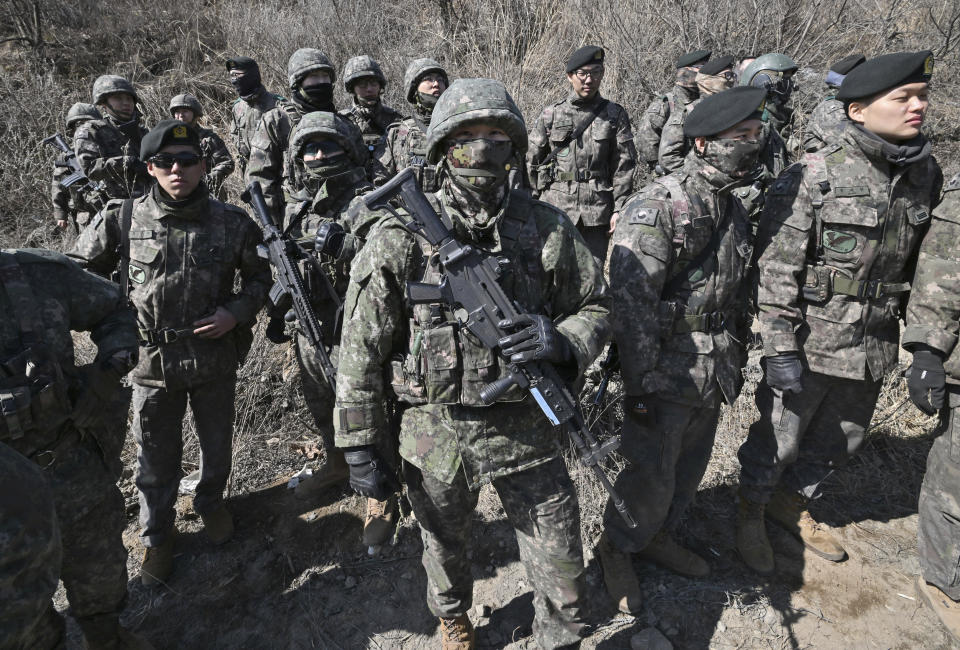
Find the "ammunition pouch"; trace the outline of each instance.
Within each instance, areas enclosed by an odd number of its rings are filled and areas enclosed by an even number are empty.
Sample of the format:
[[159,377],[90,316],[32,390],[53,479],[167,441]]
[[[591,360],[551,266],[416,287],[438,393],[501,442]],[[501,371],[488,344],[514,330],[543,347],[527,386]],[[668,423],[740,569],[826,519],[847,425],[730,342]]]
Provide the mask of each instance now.
[[911,287],[909,282],[888,283],[877,280],[854,280],[838,274],[836,270],[823,266],[807,266],[802,293],[804,299],[809,302],[826,302],[833,295],[843,295],[852,297],[862,301],[876,300],[886,296],[908,293]]
[[67,382],[59,364],[43,344],[32,347],[0,364],[0,441],[11,442],[27,437],[38,438],[30,445],[52,439],[62,424],[68,420],[72,411]]

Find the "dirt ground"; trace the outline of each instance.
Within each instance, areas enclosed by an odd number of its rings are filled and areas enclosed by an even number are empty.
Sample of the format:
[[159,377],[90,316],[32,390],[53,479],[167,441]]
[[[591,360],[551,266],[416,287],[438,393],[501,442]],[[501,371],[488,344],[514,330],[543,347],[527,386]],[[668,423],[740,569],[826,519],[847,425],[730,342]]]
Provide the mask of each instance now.
[[[745,569],[734,549],[736,451],[754,414],[750,383],[735,406],[724,411],[713,457],[696,500],[679,532],[680,540],[707,558],[714,572],[708,579],[689,580],[636,560],[645,600],[643,610],[636,618],[617,613],[606,594],[592,548],[599,531],[600,496],[588,475],[571,463],[581,498],[591,629],[584,648],[630,648],[633,634],[654,626],[678,648],[951,648],[950,639],[930,611],[917,600],[912,582],[919,571],[916,555],[916,503],[933,425],[906,402],[901,380],[893,377],[885,390],[863,452],[830,480],[813,513],[835,529],[850,556],[836,565],[811,554],[785,532],[770,526],[778,571],[766,580]],[[425,606],[425,576],[420,563],[421,543],[415,519],[405,516],[393,544],[370,556],[360,542],[364,502],[345,486],[329,490],[317,503],[298,500],[286,480],[312,458],[315,440],[290,376],[277,377],[272,364],[252,365],[244,373],[249,404],[241,404],[234,467],[228,503],[237,523],[235,539],[217,548],[208,543],[186,496],[179,500],[176,570],[167,585],[149,590],[139,584],[141,549],[137,536],[137,499],[132,480],[134,447],[128,440],[127,467],[120,485],[127,499],[130,596],[123,622],[160,648],[439,648],[437,623]],[[481,648],[536,648],[531,632],[532,594],[495,492],[488,485],[482,492],[473,527],[474,606],[471,612]],[[257,414],[267,402],[281,414],[272,427],[258,427]],[[196,437],[188,432],[185,474],[196,468]],[[69,648],[79,647],[77,630],[72,624]],[[61,587],[57,604],[69,614]],[[250,381],[261,381],[260,393],[250,389]]]

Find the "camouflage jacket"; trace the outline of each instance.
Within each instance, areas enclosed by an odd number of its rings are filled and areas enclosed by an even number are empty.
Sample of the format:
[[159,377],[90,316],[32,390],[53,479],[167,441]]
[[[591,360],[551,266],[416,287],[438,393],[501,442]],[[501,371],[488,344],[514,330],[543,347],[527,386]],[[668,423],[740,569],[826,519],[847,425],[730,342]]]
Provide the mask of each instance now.
[[366,148],[372,158],[376,156],[387,133],[390,126],[403,119],[403,115],[391,107],[381,102],[371,109],[361,106],[354,99],[354,104],[349,108],[339,111],[340,115],[354,123],[360,131]]
[[[9,390],[16,382],[15,359],[40,344],[59,366],[71,387],[81,380],[75,364],[74,345],[71,331],[89,332],[92,340],[97,347],[97,361],[109,358],[118,353],[137,354],[137,341],[134,317],[115,284],[86,272],[62,254],[40,249],[5,249],[0,254],[0,260],[5,266],[11,256],[15,259],[26,288],[22,293],[8,283],[15,279],[6,268],[0,275],[0,308],[5,316],[0,319],[0,356],[4,369],[0,391]],[[6,424],[2,428],[8,434],[0,437],[24,454],[29,455],[55,441],[58,430],[45,430],[11,441]],[[71,407],[67,400],[60,404],[60,424],[65,421]],[[8,398],[4,397],[4,413],[8,412]]]
[[205,182],[212,192],[216,194],[227,177],[234,171],[235,163],[224,142],[213,130],[200,127],[196,127],[200,138],[201,151],[207,165],[207,173]]
[[[530,397],[514,386],[494,406],[483,407],[478,391],[503,373],[502,360],[459,327],[455,317],[442,304],[410,305],[405,298],[407,281],[437,282],[441,277],[427,244],[409,234],[394,217],[379,221],[353,264],[346,301],[338,371],[337,406],[334,417],[338,447],[374,444],[391,433],[385,408],[389,396],[406,403],[399,435],[400,456],[432,476],[449,483],[462,470],[471,489],[491,479],[527,469],[556,457],[562,448],[559,435]],[[566,216],[555,208],[511,191],[487,230],[474,230],[453,204],[446,185],[437,196],[449,216],[457,237],[509,262],[500,283],[525,312],[549,314],[570,343],[576,364],[562,370],[574,375],[582,373],[604,346],[608,336],[607,286],[584,241]]]
[[[260,230],[241,208],[210,198],[205,194],[185,206],[177,206],[158,200],[159,189],[155,185],[152,191],[134,202],[129,238],[129,267],[120,271],[128,274],[131,300],[135,308],[142,341],[147,332],[171,329],[180,331],[177,340],[161,345],[146,345],[131,378],[138,384],[174,390],[229,376],[234,373],[249,341],[249,330],[264,303],[271,285],[269,265],[257,255],[256,247],[262,240]],[[71,255],[83,261],[90,270],[102,275],[112,274],[120,261],[122,201],[112,201],[81,234]],[[192,337],[193,322],[212,313],[221,305],[237,318],[237,327],[219,339]],[[235,290],[235,280],[239,271],[239,289]]]
[[658,157],[658,163],[665,172],[674,172],[680,170],[684,164],[684,160],[689,149],[689,143],[684,134],[683,129],[686,115],[696,107],[701,99],[696,99],[684,105],[684,110],[673,111],[663,126],[659,142]]
[[[530,180],[540,199],[561,209],[577,224],[588,226],[605,225],[633,191],[633,179],[636,157],[629,115],[620,105],[604,99],[597,93],[592,100],[584,101],[572,92],[568,97],[545,108],[530,132],[527,163]],[[578,140],[564,147],[549,165],[540,166],[543,162],[595,108],[598,102],[606,102],[598,115]]]
[[125,198],[141,196],[149,187],[152,180],[146,172],[146,165],[139,160],[140,142],[147,131],[144,127],[138,125],[126,128],[128,132],[135,132],[135,137],[131,137],[119,128],[108,118],[97,120],[90,120],[82,123],[77,129],[74,139],[74,147],[77,158],[86,176],[94,183],[101,183],[108,198]]
[[71,221],[71,217],[74,213],[74,209],[71,190],[61,185],[61,181],[73,172],[66,165],[66,156],[62,153],[57,155],[53,168],[51,184],[51,200],[53,207],[53,215],[55,220]]
[[742,324],[746,306],[744,281],[752,250],[752,235],[746,209],[730,190],[732,180],[689,155],[681,171],[662,177],[633,196],[624,207],[613,236],[609,270],[611,289],[611,319],[620,357],[622,375],[627,395],[656,394],[666,400],[698,406],[734,401],[742,384],[741,369],[746,357],[737,327]]
[[788,168],[768,191],[758,238],[759,259],[758,307],[765,356],[800,350],[812,371],[848,379],[881,378],[897,363],[900,307],[912,273],[919,246],[943,182],[939,166],[929,152],[929,142],[912,163],[896,165],[888,162],[890,145],[858,129],[847,129],[841,139],[818,152],[805,154],[800,162]]
[[949,383],[960,384],[960,348],[957,343],[960,320],[960,238],[960,173],[946,186],[941,204],[934,210],[930,228],[921,245],[910,298],[907,309],[906,326],[903,336],[903,347],[909,349],[918,344],[926,345],[942,352],[946,360],[944,365]]
[[248,98],[239,98],[234,101],[231,108],[232,116],[232,122],[230,132],[237,150],[240,164],[241,174],[245,175],[247,163],[250,156],[250,145],[262,117],[276,106],[283,98],[268,91],[261,85],[258,90]]
[[372,179],[376,185],[381,185],[407,167],[414,167],[419,170],[418,179],[425,192],[436,191],[437,181],[434,167],[426,167],[426,133],[429,123],[429,116],[424,117],[419,111],[414,116],[403,118],[400,122],[390,126],[377,152],[376,156],[383,168],[383,176]]
[[670,91],[654,99],[648,106],[641,119],[636,131],[636,145],[640,159],[644,161],[652,168],[658,163],[660,142],[663,129],[670,117],[677,111],[681,111],[684,107],[697,99],[699,95],[697,88],[688,88],[684,86],[675,85]]
[[815,107],[806,123],[803,145],[806,152],[813,152],[823,148],[830,142],[836,141],[841,135],[849,120],[845,112],[843,103],[831,95]]

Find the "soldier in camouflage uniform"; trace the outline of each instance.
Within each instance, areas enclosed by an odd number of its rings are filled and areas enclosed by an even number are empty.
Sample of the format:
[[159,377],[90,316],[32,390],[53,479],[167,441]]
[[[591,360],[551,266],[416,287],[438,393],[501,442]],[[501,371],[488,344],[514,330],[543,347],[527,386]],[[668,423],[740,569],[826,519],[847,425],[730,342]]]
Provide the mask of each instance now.
[[[260,181],[266,203],[275,221],[281,223],[285,210],[284,183],[289,187],[290,180],[283,177],[289,162],[286,157],[291,132],[305,114],[316,111],[337,113],[333,101],[333,83],[336,79],[336,73],[330,61],[322,51],[311,48],[301,48],[292,54],[288,62],[288,81],[292,99],[281,100],[276,107],[264,114],[251,141],[250,159],[247,168],[247,182]],[[354,124],[341,117],[337,116],[358,143],[362,147],[362,136]]]
[[246,169],[250,154],[250,144],[263,115],[273,109],[283,98],[268,91],[262,84],[259,66],[253,58],[237,56],[226,60],[226,67],[232,84],[239,96],[233,103],[231,108],[232,122],[230,131],[238,153],[241,174],[246,180]]
[[199,126],[198,119],[204,114],[202,106],[197,98],[190,94],[181,94],[172,98],[168,107],[171,117],[194,127],[200,138],[200,144],[203,158],[206,162],[207,173],[204,181],[209,191],[221,201],[225,199],[226,191],[222,186],[227,177],[234,171],[235,165],[233,159],[224,142],[213,130]]
[[910,397],[919,408],[929,415],[938,414],[941,420],[928,459],[919,499],[918,546],[922,574],[917,580],[917,592],[936,613],[955,640],[960,641],[960,580],[956,571],[960,563],[960,416],[960,347],[957,342],[960,320],[958,295],[960,285],[960,173],[945,188],[942,202],[934,212],[930,228],[921,246],[907,313],[907,324],[903,337],[903,347],[913,352],[913,362],[907,376]]
[[752,233],[747,211],[730,190],[749,181],[763,143],[761,115],[765,92],[761,89],[737,88],[704,98],[685,120],[685,133],[694,143],[681,170],[656,181],[628,200],[613,238],[609,270],[612,296],[611,319],[618,348],[625,393],[621,453],[631,464],[618,475],[615,487],[630,506],[639,526],[628,528],[610,503],[607,508],[599,553],[608,590],[622,611],[637,613],[640,607],[640,591],[629,554],[634,553],[686,576],[701,577],[710,573],[706,560],[676,544],[671,534],[695,495],[712,450],[721,403],[733,404],[740,391],[746,354],[743,344],[746,272],[752,253]]
[[57,647],[63,637],[64,625],[51,600],[57,588],[61,563],[62,549],[53,495],[38,466],[5,444],[0,443],[0,599],[4,604],[0,609],[0,637],[4,648],[45,650]]
[[798,68],[796,62],[785,54],[769,53],[759,57],[746,67],[739,81],[739,85],[759,87],[767,90],[767,100],[764,119],[779,135],[786,145],[788,151],[796,151],[798,146],[794,137],[793,110],[791,98],[795,85],[793,77]]
[[382,94],[387,82],[379,64],[367,54],[350,58],[343,71],[343,81],[345,90],[353,96],[353,106],[340,111],[341,116],[353,122],[361,132],[369,157],[374,157],[382,144],[388,129],[391,125],[403,119],[402,114],[382,102]]
[[[0,396],[4,405],[0,423],[0,439],[39,467],[52,494],[62,541],[62,563],[47,567],[55,589],[57,575],[63,580],[72,612],[90,649],[139,647],[140,642],[118,624],[127,596],[126,550],[121,539],[125,525],[124,500],[116,484],[125,432],[106,426],[106,415],[121,387],[121,379],[137,362],[135,318],[114,284],[85,272],[63,255],[40,249],[0,250],[0,337],[2,352]],[[49,606],[50,586],[42,582],[32,585],[7,583],[7,575],[0,579],[1,621],[9,608],[43,599]],[[44,616],[45,622],[20,647],[52,647],[63,633],[63,623],[50,608]],[[98,349],[92,364],[76,367],[71,330],[88,332]],[[49,547],[50,537],[46,545],[38,538],[35,550],[47,554],[50,562],[57,562],[58,550]],[[22,504],[34,491],[20,484],[8,495],[17,495]],[[0,623],[0,646],[8,640],[6,621]],[[2,513],[0,527],[9,524]]]
[[735,74],[733,69],[734,57],[729,54],[710,61],[701,66],[695,77],[699,98],[685,105],[684,109],[673,112],[663,127],[659,144],[658,163],[664,173],[676,172],[684,166],[686,156],[691,147],[691,143],[684,133],[684,125],[686,117],[698,104],[704,98],[731,88],[735,81]]
[[485,79],[456,80],[436,105],[428,132],[427,163],[441,170],[441,190],[430,198],[449,220],[457,237],[507,262],[500,284],[529,315],[521,319],[531,326],[501,340],[501,350],[488,350],[458,328],[456,317],[442,304],[410,305],[405,298],[407,281],[437,282],[442,276],[428,243],[409,234],[398,220],[389,217],[377,224],[354,262],[346,301],[334,420],[338,446],[344,448],[353,487],[366,496],[380,496],[394,489],[372,447],[392,433],[384,406],[390,394],[405,404],[398,438],[408,496],[422,531],[429,607],[440,618],[444,648],[473,648],[475,639],[467,613],[471,606],[473,578],[468,557],[471,523],[481,484],[492,483],[517,534],[521,557],[534,588],[534,634],[543,648],[577,644],[583,629],[583,568],[576,494],[563,462],[561,438],[529,396],[514,386],[494,406],[483,406],[479,390],[502,375],[507,357],[518,363],[533,358],[553,363],[572,379],[584,371],[602,348],[608,336],[606,284],[585,243],[562,211],[507,188],[509,161],[522,156],[528,142],[522,115],[501,83]]
[[639,156],[647,165],[651,171],[656,171],[662,130],[670,116],[684,108],[699,97],[699,90],[696,83],[696,76],[701,66],[708,61],[711,54],[711,50],[700,50],[684,54],[676,62],[676,81],[673,89],[666,93],[655,98],[648,106],[636,130],[636,145]]
[[413,106],[413,114],[390,127],[377,156],[384,169],[384,176],[373,179],[376,184],[381,184],[408,166],[418,169],[418,179],[424,191],[431,192],[438,188],[434,170],[425,164],[426,150],[426,132],[431,122],[432,111],[439,98],[449,85],[449,79],[445,70],[436,60],[421,57],[410,62],[403,77],[407,101]]
[[[93,83],[93,103],[105,117],[81,124],[74,138],[75,153],[84,173],[90,181],[102,184],[103,193],[107,199],[140,197],[150,185],[145,166],[138,156],[141,140],[146,130],[141,124],[137,107],[138,99],[132,84],[124,78],[113,75],[102,75]],[[94,203],[101,197],[89,197],[88,203]]]
[[[51,198],[55,219],[59,229],[66,229],[71,222],[77,230],[86,225],[96,210],[88,204],[83,192],[74,187],[64,187],[61,183],[66,177],[73,173],[67,162],[67,154],[62,152],[57,154],[54,166],[51,185]],[[67,112],[65,138],[68,143],[72,142],[77,128],[83,122],[102,119],[102,116],[93,104],[77,102]]]
[[744,562],[761,574],[774,570],[774,559],[764,524],[764,513],[801,540],[813,553],[837,562],[846,555],[841,545],[807,510],[808,501],[819,496],[821,482],[860,448],[885,375],[897,366],[900,307],[909,284],[918,249],[940,191],[943,176],[920,129],[928,105],[927,88],[933,65],[929,52],[889,54],[866,62],[847,75],[838,98],[846,104],[851,124],[840,139],[788,168],[768,191],[759,236],[759,319],[764,349],[764,381],[757,387],[756,402],[760,413],[739,453],[741,468],[737,545]]
[[[110,274],[119,266],[136,311],[142,354],[133,376],[134,434],[139,447],[136,482],[140,495],[141,539],[146,547],[141,579],[146,586],[166,580],[172,570],[175,523],[175,503],[182,471],[182,420],[189,400],[201,449],[201,474],[193,505],[203,521],[208,536],[216,545],[230,539],[234,525],[222,497],[231,466],[236,371],[252,341],[251,327],[272,283],[268,265],[255,252],[262,233],[240,208],[212,199],[202,181],[206,171],[196,130],[176,120],[164,120],[143,139],[141,154],[156,182],[150,192],[138,200],[110,203],[81,235],[72,253],[98,274]],[[239,273],[239,289],[233,289]]]
[[[566,70],[571,92],[566,98],[549,105],[542,112],[530,133],[530,147],[527,156],[528,173],[536,197],[561,209],[572,219],[601,267],[606,257],[609,234],[613,231],[617,214],[626,198],[632,193],[636,155],[629,116],[623,107],[601,96],[599,90],[604,72],[604,49],[593,46],[586,46],[574,52],[567,61]],[[581,124],[589,124],[577,138],[573,138]]]
[[831,66],[825,79],[826,91],[826,96],[822,102],[817,105],[811,113],[806,125],[804,136],[804,151],[813,152],[823,148],[828,141],[832,141],[840,136],[848,121],[842,102],[836,98],[837,93],[844,78],[851,70],[866,60],[862,54],[854,54],[842,59]]

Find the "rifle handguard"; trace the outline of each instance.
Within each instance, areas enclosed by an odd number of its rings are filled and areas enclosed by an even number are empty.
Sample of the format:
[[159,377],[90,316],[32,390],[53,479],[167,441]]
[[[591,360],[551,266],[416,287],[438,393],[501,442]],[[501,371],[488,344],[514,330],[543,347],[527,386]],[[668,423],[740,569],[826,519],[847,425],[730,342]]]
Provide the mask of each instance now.
[[481,389],[479,394],[482,401],[485,405],[489,405],[495,402],[507,392],[516,382],[512,375],[506,375],[488,384]]

